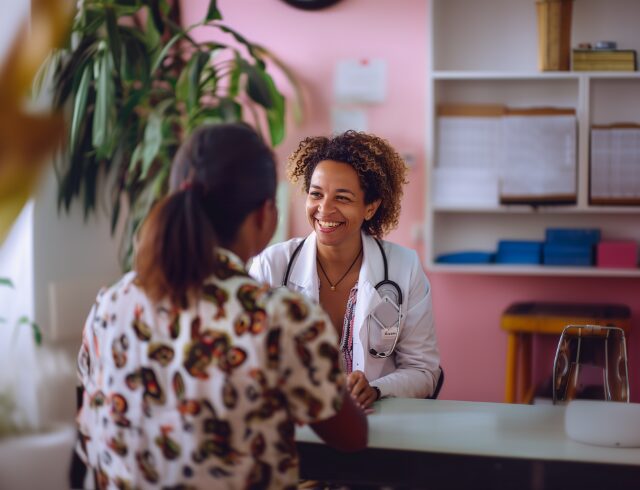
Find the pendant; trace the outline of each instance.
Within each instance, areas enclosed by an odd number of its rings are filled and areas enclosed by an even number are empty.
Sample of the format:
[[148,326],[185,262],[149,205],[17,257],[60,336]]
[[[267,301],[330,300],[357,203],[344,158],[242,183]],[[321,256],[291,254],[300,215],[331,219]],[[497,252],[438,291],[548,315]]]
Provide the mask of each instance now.
[[335,286],[331,286],[330,289],[333,291],[335,291]]

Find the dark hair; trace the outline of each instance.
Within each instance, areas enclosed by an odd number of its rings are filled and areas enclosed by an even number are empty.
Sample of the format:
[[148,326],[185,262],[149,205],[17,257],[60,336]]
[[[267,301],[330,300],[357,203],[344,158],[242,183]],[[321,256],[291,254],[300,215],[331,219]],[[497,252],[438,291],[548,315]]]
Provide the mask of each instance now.
[[331,138],[323,137],[310,137],[303,140],[296,151],[288,159],[288,174],[291,181],[295,183],[302,179],[304,192],[308,192],[312,175],[318,163],[327,159],[348,164],[355,169],[364,193],[365,204],[369,204],[380,198],[381,203],[373,217],[363,223],[362,228],[369,235],[381,237],[398,225],[401,203],[407,168],[402,158],[385,139],[369,134],[350,130]]
[[239,228],[247,215],[275,196],[277,180],[273,153],[252,128],[244,123],[204,126],[196,130],[179,149],[172,164],[169,195],[155,204],[142,226],[139,244],[136,251],[135,266],[139,283],[151,299],[158,300],[167,297],[182,306],[186,305],[189,293],[197,291],[216,266],[214,247],[229,245],[235,238]]

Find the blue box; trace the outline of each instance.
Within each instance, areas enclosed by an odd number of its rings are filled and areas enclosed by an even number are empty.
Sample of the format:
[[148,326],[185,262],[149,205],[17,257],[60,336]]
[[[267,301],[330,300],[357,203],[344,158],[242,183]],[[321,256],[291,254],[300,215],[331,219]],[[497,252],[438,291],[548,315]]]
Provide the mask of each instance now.
[[559,243],[584,244],[595,245],[600,241],[601,235],[600,229],[576,228],[546,228],[546,243]]
[[593,246],[589,244],[572,244],[546,243],[543,249],[543,264],[548,265],[585,266],[591,266],[594,262],[594,255]]
[[541,264],[541,255],[538,253],[531,253],[504,252],[496,254],[496,263],[509,264]]
[[481,264],[494,262],[495,254],[491,252],[468,251],[466,252],[457,252],[438,255],[435,261],[438,263],[459,264]]
[[496,257],[496,263],[509,264],[540,264],[542,260],[542,247],[543,243],[539,241],[509,240],[500,240],[498,243],[498,251]]

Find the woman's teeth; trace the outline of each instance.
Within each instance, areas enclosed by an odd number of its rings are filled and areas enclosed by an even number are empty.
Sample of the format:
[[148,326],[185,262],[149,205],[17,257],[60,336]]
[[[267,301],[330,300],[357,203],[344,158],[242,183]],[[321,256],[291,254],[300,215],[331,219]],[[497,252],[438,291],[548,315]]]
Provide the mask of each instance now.
[[341,224],[338,222],[324,221],[318,220],[318,223],[324,228],[333,228],[338,226]]

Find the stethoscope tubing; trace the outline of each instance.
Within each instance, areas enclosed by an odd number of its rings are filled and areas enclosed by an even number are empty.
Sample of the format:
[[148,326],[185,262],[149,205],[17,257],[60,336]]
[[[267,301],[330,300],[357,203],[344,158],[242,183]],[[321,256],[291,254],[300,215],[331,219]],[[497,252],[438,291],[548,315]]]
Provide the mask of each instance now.
[[[368,345],[368,353],[375,358],[385,358],[390,356],[395,349],[399,334],[400,322],[402,317],[401,308],[403,300],[402,290],[398,284],[388,278],[388,264],[387,257],[380,240],[374,237],[374,239],[380,251],[383,262],[384,275],[384,279],[375,285],[376,290],[385,285],[389,285],[395,289],[398,297],[398,325],[393,345],[388,352],[378,352]],[[290,274],[295,260],[306,240],[306,236],[295,248],[287,265],[285,273],[283,277],[282,286],[286,287],[288,283]],[[367,339],[369,343],[370,337],[369,331],[367,331]],[[369,324],[370,318],[367,321],[367,330],[369,329]]]

